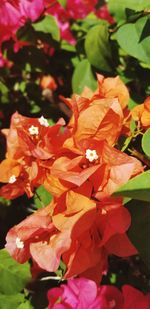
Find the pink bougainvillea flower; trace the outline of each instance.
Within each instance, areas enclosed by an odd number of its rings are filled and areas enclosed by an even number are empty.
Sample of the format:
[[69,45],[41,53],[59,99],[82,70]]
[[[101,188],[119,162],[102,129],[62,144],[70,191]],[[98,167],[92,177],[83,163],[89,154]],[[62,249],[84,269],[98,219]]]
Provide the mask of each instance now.
[[103,285],[99,287],[96,283],[91,280],[84,278],[77,278],[75,279],[69,279],[67,284],[61,284],[59,288],[53,288],[48,291],[48,298],[49,304],[48,309],[66,308],[75,309],[75,308],[82,309],[90,308],[91,309],[132,309],[135,307],[138,309],[150,309],[150,294],[145,295],[141,292],[133,287],[129,285],[124,285],[121,292],[117,287],[108,285]]
[[0,14],[1,18],[0,19],[0,44],[4,41],[8,40],[12,37],[13,38],[15,38],[16,32],[20,27],[24,25],[24,24],[29,18],[31,21],[35,21],[38,17],[39,18],[44,9],[44,1],[42,0],[6,0],[2,0],[0,4]]
[[150,307],[150,294],[146,295],[146,296],[140,291],[131,286],[127,285],[125,285],[122,287],[122,291],[124,299],[124,303],[122,308],[125,309],[131,309],[135,307],[135,308],[140,309],[149,309]]
[[146,129],[150,127],[150,95],[144,102],[144,103],[137,106],[133,108],[131,112],[132,114],[133,119],[138,122],[138,126],[144,129]]
[[121,290],[123,291],[120,291],[115,287],[114,286],[104,285],[105,286],[100,286],[100,288],[98,289],[100,297],[100,303],[99,301],[100,308],[105,309],[105,308],[124,309],[131,309],[135,307],[135,308],[140,309],[149,309],[150,307],[150,294],[146,295],[145,296],[142,292],[135,288],[129,285],[124,285]]
[[12,68],[10,67],[14,64],[13,63],[3,56],[3,55],[0,51],[0,67],[5,67],[3,66],[10,68]]
[[44,10],[45,5],[44,4],[44,0],[21,0],[20,3],[20,12],[23,18],[24,17],[26,20],[29,19],[34,22],[37,18],[38,19]]
[[110,24],[114,23],[115,21],[114,19],[110,14],[108,10],[108,8],[106,4],[105,4],[97,10],[95,10],[95,12],[96,16],[100,18],[101,19],[107,20]]
[[[67,285],[63,284],[58,288],[54,288],[48,291],[48,296],[49,304],[48,309],[61,308],[77,308],[81,309],[90,308],[88,309],[96,308],[94,309],[99,308],[99,297],[98,288],[95,282],[94,281],[83,278],[80,278],[76,279],[69,279]],[[58,307],[58,306],[62,306],[63,307]]]
[[53,2],[51,6],[49,2],[50,1],[46,1],[47,5],[47,13],[48,13],[54,16],[59,26],[61,35],[61,38],[67,41],[71,44],[74,45],[76,41],[72,34],[70,30],[69,15],[66,9],[63,8],[58,2],[54,3]]
[[66,9],[70,17],[70,18],[75,19],[82,19],[86,17],[90,12],[92,12],[97,2],[97,0],[68,0],[67,2]]
[[1,15],[0,22],[0,43],[1,43],[6,40],[8,40],[11,36],[15,35],[15,33],[19,26],[21,26],[21,14],[19,10],[19,2],[18,0],[8,1],[2,0],[0,4],[0,17]]

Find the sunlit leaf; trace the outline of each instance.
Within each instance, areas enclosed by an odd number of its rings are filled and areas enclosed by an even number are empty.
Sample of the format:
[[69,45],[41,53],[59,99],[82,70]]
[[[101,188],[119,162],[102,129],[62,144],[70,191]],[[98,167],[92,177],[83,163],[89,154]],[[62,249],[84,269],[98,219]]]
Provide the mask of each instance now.
[[12,258],[5,249],[1,250],[0,251],[0,272],[1,280],[0,289],[0,293],[7,294],[14,294],[19,292],[25,287],[26,283],[30,280],[31,276],[30,271],[30,267],[28,263],[23,264],[19,264],[14,260]]
[[100,70],[108,72],[112,71],[112,68],[111,64],[112,60],[111,49],[109,39],[108,25],[104,23],[100,24],[93,27],[92,27],[87,34],[85,41],[85,49],[87,57],[90,63],[95,67]]
[[150,170],[147,171],[137,176],[130,180],[124,185],[117,190],[118,191],[113,194],[115,195],[119,195],[127,197],[131,197],[131,198],[140,200],[145,201],[150,201]]
[[39,32],[42,32],[46,34],[51,34],[52,38],[57,41],[59,41],[60,37],[60,33],[59,28],[56,21],[54,17],[50,15],[46,15],[43,19],[38,22],[32,24],[33,29]]
[[150,64],[150,36],[143,37],[143,29],[149,18],[150,17],[147,16],[140,18],[134,23],[129,23],[122,26],[118,29],[117,34],[117,40],[122,49],[123,49],[130,55],[148,64]]
[[52,199],[52,195],[42,186],[40,186],[36,191],[36,192],[34,196],[34,202],[37,208],[40,208],[48,205]]
[[95,90],[97,85],[97,83],[93,73],[92,70],[91,66],[88,60],[86,59],[83,60],[77,64],[76,68],[74,72],[72,80],[72,84],[73,92],[80,94],[84,88],[86,86],[93,90]]
[[142,138],[142,148],[145,154],[149,157],[150,157],[150,127],[144,134]]

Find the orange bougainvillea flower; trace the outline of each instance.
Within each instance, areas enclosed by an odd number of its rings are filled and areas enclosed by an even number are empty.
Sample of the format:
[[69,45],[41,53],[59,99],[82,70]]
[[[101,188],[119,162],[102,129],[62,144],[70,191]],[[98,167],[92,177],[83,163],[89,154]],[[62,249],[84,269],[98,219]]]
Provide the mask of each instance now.
[[[89,139],[90,140],[85,140],[80,143],[80,147],[76,148],[75,149],[75,145],[66,154],[66,156],[62,156],[54,161],[50,168],[50,172],[47,176],[44,184],[47,190],[54,194],[54,196],[59,197],[63,193],[71,189],[76,191],[77,187],[82,188],[81,189],[80,193],[85,194],[86,187],[90,185],[92,189],[92,196],[100,199],[105,196],[109,196],[122,185],[124,184],[132,177],[143,171],[143,168],[140,162],[136,159],[108,145],[107,141],[100,141]],[[67,141],[66,139],[65,145],[67,145]],[[76,155],[79,151],[80,155]],[[84,187],[80,187],[84,184]]]
[[[62,259],[67,266],[67,271],[64,277],[69,278],[77,274],[83,275],[83,271],[85,276],[89,277],[90,271],[91,268],[95,268],[95,280],[97,271],[100,277],[105,266],[107,254],[115,254],[119,256],[128,256],[137,253],[136,249],[131,244],[125,233],[130,224],[130,215],[126,209],[122,205],[122,199],[107,199],[97,204],[96,206],[89,209],[87,208],[85,213],[82,212],[85,208],[80,201],[80,195],[76,196],[76,193],[69,192],[68,196],[71,202],[70,209],[67,208],[66,212],[53,216],[53,221],[58,230],[65,231],[69,225],[72,230],[71,236],[72,240],[69,250],[62,255]],[[79,212],[75,214],[75,209],[78,202],[80,206]],[[78,215],[78,220],[76,223],[74,220]],[[114,240],[118,240],[118,247]],[[67,204],[69,208],[69,200]],[[77,202],[76,198],[79,199]],[[71,195],[71,199],[69,195]]]
[[81,140],[89,137],[94,138],[98,140],[106,139],[110,145],[114,144],[118,138],[124,126],[129,126],[124,119],[124,112],[125,114],[125,119],[127,118],[129,122],[129,114],[126,109],[129,99],[129,93],[127,88],[118,76],[114,78],[104,78],[104,76],[97,74],[98,82],[98,88],[94,93],[86,87],[83,91],[81,95],[73,95],[72,99],[66,99],[62,98],[67,105],[72,109],[73,115],[68,126],[72,129],[73,139]]
[[53,91],[57,89],[57,85],[54,79],[51,75],[46,75],[48,76],[43,76],[40,81],[40,85],[43,90],[45,89],[49,89]]
[[65,99],[65,102],[70,106],[73,111],[73,115],[68,125],[70,129],[72,134],[72,138],[73,138],[76,144],[85,139],[89,138],[93,138],[96,140],[102,140],[106,139],[110,145],[115,143],[119,136],[122,129],[123,119],[123,115],[121,107],[117,98],[114,99],[110,98],[106,98],[102,99],[96,96],[94,96],[90,99],[85,98],[77,95],[73,95],[72,99]]
[[49,237],[50,233],[53,233],[55,229],[51,220],[50,213],[50,207],[48,206],[44,208],[39,210],[35,213],[32,215],[28,217],[20,223],[12,228],[10,230],[7,235],[6,240],[7,242],[5,247],[13,258],[17,260],[19,263],[23,263],[27,261],[31,256],[30,249],[30,244],[34,242],[46,241]]
[[[19,158],[23,156],[32,156],[39,159],[46,160],[51,158],[58,150],[66,137],[60,133],[60,129],[65,123],[63,119],[60,119],[55,125],[50,127],[48,121],[42,116],[39,118],[31,118],[25,117],[16,112],[12,115],[10,129],[1,131],[6,135],[7,139],[7,156],[15,159]],[[56,143],[56,136],[57,138],[57,146]]]
[[[56,203],[53,202],[48,206],[38,211],[26,219],[16,226],[10,229],[6,238],[7,243],[6,248],[8,251],[18,262],[23,263],[31,257],[37,263],[39,267],[48,271],[56,271],[59,266],[61,256],[67,267],[66,278],[76,275],[83,275],[97,279],[97,272],[100,279],[103,270],[106,267],[108,254],[116,254],[120,256],[128,256],[136,253],[136,249],[132,246],[125,233],[130,224],[130,215],[127,210],[123,207],[121,198],[114,199],[110,198],[98,203],[80,194],[70,191],[66,195],[62,206],[62,199]],[[92,274],[92,269],[96,271]]]
[[103,75],[97,74],[99,90],[99,95],[103,98],[118,98],[118,100],[123,110],[128,104],[129,100],[129,93],[127,88],[118,75],[116,78],[111,77],[105,78]]
[[45,170],[35,161],[34,161],[31,156],[30,161],[26,156],[24,159],[20,160],[5,159],[0,165],[0,182],[2,182],[7,183],[7,184],[1,187],[0,190],[0,196],[2,196],[7,199],[13,199],[25,193],[26,193],[29,198],[33,196],[33,192],[34,188],[42,184],[45,178]]
[[150,95],[144,102],[144,103],[134,107],[131,112],[132,114],[133,119],[138,122],[138,124],[141,128],[146,129],[150,127]]
[[[46,171],[57,155],[61,151],[61,147],[66,137],[66,133],[61,133],[60,130],[61,126],[65,124],[64,120],[60,119],[54,126],[50,127],[47,120],[42,116],[39,118],[28,118],[21,115],[16,112],[12,117],[11,121],[11,125],[9,130],[3,130],[3,132],[6,136],[7,140],[7,150],[6,159],[0,163],[0,182],[8,182],[8,184],[0,189],[0,195],[6,198],[11,199],[15,198],[25,192],[30,198],[33,194],[33,189],[43,183],[46,175]],[[48,164],[44,164],[45,160]],[[57,145],[56,142],[56,137],[57,139]]]

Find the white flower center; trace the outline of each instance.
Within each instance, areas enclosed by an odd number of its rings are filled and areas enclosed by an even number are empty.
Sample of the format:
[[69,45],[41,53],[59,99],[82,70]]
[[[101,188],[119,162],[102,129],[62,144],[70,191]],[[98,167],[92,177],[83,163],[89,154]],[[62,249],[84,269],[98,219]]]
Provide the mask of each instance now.
[[38,120],[41,125],[47,127],[49,126],[49,124],[47,120],[47,119],[42,116],[38,119]]
[[23,249],[24,247],[24,242],[22,241],[21,240],[18,236],[16,239],[16,247],[19,249]]
[[113,300],[109,302],[109,307],[110,309],[115,308],[116,304],[116,302],[113,298]]
[[32,135],[38,135],[39,134],[39,130],[38,127],[36,127],[32,125],[28,130],[31,136]]
[[9,181],[8,181],[10,184],[14,184],[12,183],[16,182],[16,177],[17,176],[13,175],[9,178]]
[[86,160],[87,158],[90,162],[94,162],[93,161],[98,159],[98,156],[96,150],[92,150],[88,149],[86,151]]

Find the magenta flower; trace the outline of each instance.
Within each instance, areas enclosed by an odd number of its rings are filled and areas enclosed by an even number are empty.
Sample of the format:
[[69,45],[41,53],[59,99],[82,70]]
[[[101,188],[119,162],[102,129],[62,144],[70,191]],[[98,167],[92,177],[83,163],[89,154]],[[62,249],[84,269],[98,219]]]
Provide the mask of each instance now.
[[29,19],[34,22],[37,18],[38,19],[44,10],[45,5],[44,4],[44,0],[21,0],[20,3],[20,11],[21,15],[26,19],[24,20]]
[[95,282],[91,280],[83,278],[78,278],[80,279],[69,279],[67,285],[63,284],[62,284],[60,288],[54,288],[48,291],[48,295],[49,303],[48,309],[75,308],[82,309],[86,309],[86,308],[90,309],[99,308],[99,304],[100,300],[98,293],[98,288]]
[[88,309],[134,309],[132,308],[141,309],[150,309],[150,293],[147,295],[145,295],[141,292],[133,287],[125,284],[122,288],[122,292],[117,288],[115,286],[105,285],[98,287],[94,281],[88,279],[82,278],[75,279],[69,279],[67,285],[63,284],[58,288],[54,288],[48,291],[48,296],[49,304],[48,309]]
[[96,3],[97,5],[97,0],[68,0],[67,2],[67,6],[66,8],[68,13],[70,17],[70,18],[77,19],[82,19],[84,18],[90,13],[94,10]]
[[29,19],[32,21],[34,21],[39,18],[42,13],[44,9],[44,0],[2,0],[0,3],[0,44],[4,41],[8,40],[12,37],[13,38],[15,38],[16,31],[22,26],[23,26],[27,19]]

